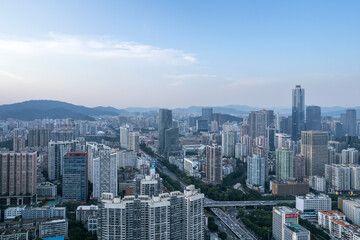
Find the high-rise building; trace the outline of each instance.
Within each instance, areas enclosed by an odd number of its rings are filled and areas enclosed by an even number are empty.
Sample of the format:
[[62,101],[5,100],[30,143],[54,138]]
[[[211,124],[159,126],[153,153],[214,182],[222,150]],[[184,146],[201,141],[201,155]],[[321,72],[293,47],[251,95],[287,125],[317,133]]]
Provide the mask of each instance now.
[[308,131],[312,130],[315,131],[321,131],[321,107],[317,106],[307,106],[306,109],[306,130]]
[[197,120],[196,121],[196,131],[199,132],[207,132],[209,129],[209,125],[207,120],[203,119],[199,119]]
[[293,223],[297,224],[298,222],[298,214],[296,210],[297,209],[292,209],[288,207],[283,206],[279,206],[277,207],[273,207],[273,212],[272,216],[273,222],[272,221],[273,238],[276,240],[289,240],[284,238],[284,224],[287,223]]
[[360,190],[360,165],[350,165],[351,177],[351,189],[358,190]]
[[103,193],[101,202],[98,237],[99,240],[110,239],[118,239],[122,240],[133,239],[145,240],[150,239],[164,239],[175,240],[179,239],[192,240],[204,240],[204,224],[203,201],[204,195],[195,189],[193,185],[189,185],[183,193],[179,192],[164,193],[154,197],[144,196],[126,196],[122,199],[118,198],[114,198],[112,194]]
[[275,142],[276,136],[275,138],[276,130],[276,129],[272,127],[268,127],[266,130],[266,146],[267,150],[272,152],[275,151],[276,147],[275,146]]
[[28,146],[31,147],[47,147],[50,140],[50,130],[48,129],[30,129],[28,135]]
[[210,122],[213,121],[213,108],[205,107],[203,108],[202,109],[202,114],[201,119],[203,120],[207,120],[208,123],[212,123]]
[[351,186],[351,173],[350,168],[348,165],[338,164],[332,164],[330,165],[328,164],[325,166],[326,170],[326,174],[325,176],[329,183],[330,187],[331,188],[335,191],[349,191]]
[[306,165],[306,175],[309,176],[315,175],[324,176],[325,172],[325,165],[328,161],[328,133],[319,131],[303,131],[301,134],[301,154],[305,157]]
[[300,85],[296,85],[295,89],[292,90],[292,140],[296,141],[300,140],[301,133],[305,128],[305,89],[301,88],[301,86]]
[[266,171],[265,158],[260,157],[257,155],[252,156],[254,157],[248,157],[247,160],[247,183],[254,185],[259,185],[265,187],[266,173]]
[[88,188],[87,165],[87,152],[68,152],[64,157],[64,170],[62,178],[62,196],[64,202],[80,202],[82,203],[87,202]]
[[291,223],[285,223],[283,229],[284,233],[283,234],[283,239],[286,240],[310,240],[310,231],[306,229],[300,225],[299,224],[290,222]]
[[60,180],[63,172],[63,165],[64,157],[67,152],[71,152],[76,151],[76,146],[77,142],[75,141],[57,141],[59,142],[50,141],[48,144],[48,176],[50,180]]
[[165,131],[168,129],[172,128],[172,111],[168,109],[160,109],[159,112],[159,147],[158,151],[161,155],[162,154],[165,152],[166,145],[165,144]]
[[344,125],[346,135],[347,133],[350,136],[356,136],[356,110],[354,109],[347,109],[346,111]]
[[18,152],[25,151],[26,132],[25,129],[17,128],[16,128],[13,131],[13,151]]
[[276,152],[276,179],[279,181],[288,180],[294,178],[294,172],[293,174],[294,168],[294,155],[293,151],[288,149],[283,148],[281,149],[277,149]]
[[294,161],[293,165],[294,167],[293,174],[294,174],[293,176],[296,180],[301,181],[302,181],[305,175],[306,170],[305,166],[306,166],[305,158],[304,156],[300,154],[296,154],[294,157]]
[[129,135],[129,149],[137,153],[138,151],[139,153],[139,132],[131,132]]
[[343,149],[342,151],[342,155],[341,159],[343,164],[358,164],[359,162],[359,151],[354,148],[350,148],[346,149]]
[[206,154],[205,175],[205,180],[211,183],[218,183],[222,182],[222,158],[221,156],[222,150],[221,146],[213,145],[208,145],[206,148]]
[[359,225],[360,225],[360,201],[358,200],[343,200],[343,211],[347,218],[351,220],[354,224]]
[[222,156],[229,157],[234,157],[235,155],[236,134],[236,133],[232,131],[223,131],[222,134]]
[[130,148],[129,147],[129,128],[127,126],[124,126],[120,127],[120,147],[126,149]]
[[273,126],[274,122],[274,115],[273,110],[267,110],[263,110],[250,112],[249,117],[250,137],[254,138],[262,136],[267,137],[266,130],[269,126]]
[[118,194],[117,173],[117,164],[116,153],[111,153],[111,150],[105,149],[107,150],[100,150],[98,159],[95,159],[94,163],[95,163],[94,167],[96,170],[99,169],[99,174],[94,174],[93,181],[93,198],[100,198],[102,193],[106,192],[111,193],[115,196],[119,195]]
[[0,195],[10,196],[13,195],[26,195],[30,194],[32,196],[36,193],[37,177],[36,165],[37,161],[37,152],[30,153],[28,152],[0,152]]
[[137,175],[134,180],[134,193],[136,196],[145,195],[150,196],[148,197],[157,196],[162,193],[163,189],[162,180],[158,174],[152,174],[148,175]]

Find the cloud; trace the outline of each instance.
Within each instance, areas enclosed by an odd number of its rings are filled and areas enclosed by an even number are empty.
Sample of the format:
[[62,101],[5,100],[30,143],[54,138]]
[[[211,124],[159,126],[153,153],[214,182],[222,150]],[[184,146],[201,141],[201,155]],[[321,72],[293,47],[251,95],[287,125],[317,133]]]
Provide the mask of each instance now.
[[0,70],[0,75],[4,76],[11,79],[19,81],[23,81],[23,78],[10,72],[2,70]]
[[23,54],[34,54],[38,55],[45,54],[58,54],[79,55],[99,57],[116,57],[151,60],[160,60],[172,64],[192,64],[198,61],[197,60],[194,54],[186,53],[184,51],[170,48],[161,48],[136,42],[128,41],[119,41],[104,37],[87,38],[83,37],[59,34],[50,32],[47,39],[37,40],[32,39],[28,40],[12,40],[0,39],[0,50]]
[[214,78],[218,77],[216,75],[204,74],[182,74],[178,75],[169,75],[168,77],[176,79],[188,79],[205,78]]
[[174,87],[175,87],[183,85],[183,81],[177,81],[172,83],[171,83],[167,86]]

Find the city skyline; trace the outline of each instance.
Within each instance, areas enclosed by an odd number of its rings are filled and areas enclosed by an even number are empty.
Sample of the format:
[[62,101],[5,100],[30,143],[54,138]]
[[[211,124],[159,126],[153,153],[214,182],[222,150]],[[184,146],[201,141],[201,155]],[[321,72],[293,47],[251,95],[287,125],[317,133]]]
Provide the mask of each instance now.
[[263,3],[238,2],[230,1],[228,5],[214,2],[182,3],[134,1],[123,2],[109,1],[105,4],[89,1],[52,3],[44,1],[28,2],[12,1],[5,4],[0,10],[0,62],[1,102],[5,104],[34,99],[59,100],[87,106],[142,107],[182,107],[194,105],[209,106],[220,106],[235,104],[269,107],[291,105],[291,95],[289,90],[298,84],[306,89],[306,105],[331,106],[355,106],[360,97],[356,91],[360,86],[359,78],[360,74],[357,64],[360,54],[358,46],[360,35],[357,30],[359,3],[354,1],[343,3],[330,3],[326,1],[285,2]]

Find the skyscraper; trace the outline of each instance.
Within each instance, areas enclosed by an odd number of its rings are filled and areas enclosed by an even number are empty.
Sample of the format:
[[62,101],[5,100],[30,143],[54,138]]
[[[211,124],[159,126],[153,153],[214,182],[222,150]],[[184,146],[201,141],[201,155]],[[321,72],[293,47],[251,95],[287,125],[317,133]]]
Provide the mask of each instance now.
[[220,183],[222,180],[222,161],[221,152],[222,154],[221,146],[213,145],[208,145],[206,148],[206,158],[205,171],[205,175],[206,181],[207,181],[211,183]]
[[294,161],[294,152],[291,150],[283,148],[276,150],[276,176],[277,180],[281,181],[282,180],[288,180],[294,177],[293,171],[294,169],[293,165]]
[[28,146],[31,147],[47,147],[50,140],[50,133],[49,129],[30,129],[28,135]]
[[13,151],[18,152],[25,151],[25,147],[26,133],[24,129],[19,128],[15,128],[13,131]]
[[222,156],[229,157],[234,157],[235,155],[236,134],[236,133],[232,131],[223,131],[222,134]]
[[129,149],[135,152],[139,152],[139,132],[131,132],[129,135]]
[[350,136],[356,136],[356,110],[354,109],[347,109],[346,111],[344,125],[345,130],[345,134],[348,134]]
[[158,127],[159,135],[159,142],[158,151],[160,154],[164,154],[166,150],[165,131],[171,128],[172,128],[172,111],[168,109],[159,109],[159,129]]
[[264,187],[265,187],[265,177],[266,173],[265,158],[260,157],[257,155],[252,156],[254,157],[248,157],[247,160],[247,181],[249,184],[256,185],[260,185]]
[[124,126],[120,127],[120,147],[123,148],[128,149],[129,147],[129,128],[127,126]]
[[311,176],[315,175],[324,176],[325,172],[325,165],[328,161],[328,133],[320,131],[303,131],[301,134],[301,154],[305,157],[306,165],[306,175]]
[[203,108],[202,109],[202,114],[201,119],[203,120],[207,120],[208,124],[209,122],[210,124],[213,119],[213,108],[205,107]]
[[317,106],[307,106],[306,109],[306,130],[308,131],[313,130],[320,131],[321,129],[321,107]]
[[266,131],[267,128],[274,125],[274,115],[273,110],[267,110],[263,110],[250,112],[249,117],[250,137],[254,138],[262,136],[266,137],[267,136]]
[[93,183],[93,198],[100,198],[102,193],[106,192],[111,193],[115,196],[119,195],[118,194],[117,173],[117,164],[116,153],[111,153],[110,149],[99,150],[99,157],[95,158],[94,165],[95,171],[99,170],[99,174],[94,174]]
[[87,152],[68,152],[64,157],[64,170],[62,178],[62,193],[64,202],[79,202],[84,203],[87,201],[88,189],[87,164]]
[[292,90],[292,140],[297,141],[300,139],[300,135],[301,133],[305,128],[305,91],[306,90],[302,89],[300,85],[296,85],[295,89]]

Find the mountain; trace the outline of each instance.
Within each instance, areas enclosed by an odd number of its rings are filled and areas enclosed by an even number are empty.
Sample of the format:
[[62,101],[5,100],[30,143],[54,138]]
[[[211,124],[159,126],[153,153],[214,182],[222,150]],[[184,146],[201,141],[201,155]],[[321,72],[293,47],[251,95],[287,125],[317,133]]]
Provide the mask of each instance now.
[[55,118],[72,118],[76,120],[94,120],[91,116],[110,115],[118,115],[120,110],[114,108],[101,107],[91,108],[59,101],[47,100],[33,100],[17,103],[4,105],[0,105],[0,119],[14,118],[14,119],[29,121],[36,119],[49,118],[57,119]]

